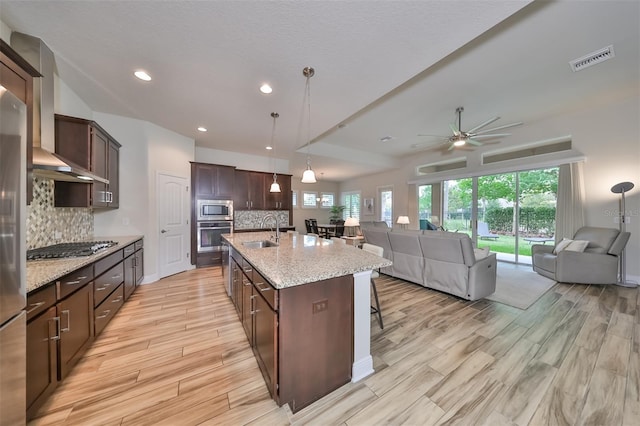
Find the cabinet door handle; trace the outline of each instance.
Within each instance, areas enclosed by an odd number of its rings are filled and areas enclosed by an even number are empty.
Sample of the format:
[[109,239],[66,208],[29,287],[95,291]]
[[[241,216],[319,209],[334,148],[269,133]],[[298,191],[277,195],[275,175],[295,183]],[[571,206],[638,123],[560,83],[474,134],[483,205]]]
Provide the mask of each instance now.
[[123,275],[119,274],[118,274],[113,276],[110,278],[115,280],[116,279],[122,278],[120,277]]
[[256,288],[257,288],[262,292],[268,291],[272,289],[268,286],[264,287],[259,286],[262,284],[265,284],[263,283],[255,283]]
[[83,280],[89,277],[85,276],[81,276],[76,278],[78,280]]
[[256,310],[251,310],[250,313],[251,315],[255,315],[257,313],[261,311],[258,309],[254,309]]
[[110,303],[119,303],[122,299],[122,298],[120,295],[119,297],[115,299]]
[[50,340],[60,340],[61,336],[61,332],[60,317],[57,316],[51,319],[52,320],[56,323],[56,335],[52,337],[49,337]]
[[80,280],[77,280],[73,281],[65,282],[65,285],[75,285],[80,284],[81,281]]
[[61,332],[69,332],[70,330],[70,310],[64,310],[61,312],[64,316],[65,313],[67,317],[67,326],[61,329]]
[[104,312],[103,310],[103,315],[97,316],[96,319],[100,319],[105,318],[110,314],[111,310],[105,310]]
[[103,291],[107,289],[108,287],[106,286],[104,287],[99,287],[94,290],[96,291]]
[[36,303],[28,305],[33,307],[25,312],[28,314],[29,314],[40,307],[41,306],[45,304],[45,302],[38,302]]
[[249,201],[246,201],[246,207],[249,208]]

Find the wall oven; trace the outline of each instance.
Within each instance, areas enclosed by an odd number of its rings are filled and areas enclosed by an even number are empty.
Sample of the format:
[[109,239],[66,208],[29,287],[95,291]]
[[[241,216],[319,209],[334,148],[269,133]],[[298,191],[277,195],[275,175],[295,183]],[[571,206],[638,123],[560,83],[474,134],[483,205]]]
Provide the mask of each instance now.
[[202,221],[197,223],[197,252],[200,253],[223,251],[223,247],[222,234],[230,234],[233,230],[233,221],[221,221]]
[[198,199],[196,202],[196,221],[233,221],[233,200],[208,200]]

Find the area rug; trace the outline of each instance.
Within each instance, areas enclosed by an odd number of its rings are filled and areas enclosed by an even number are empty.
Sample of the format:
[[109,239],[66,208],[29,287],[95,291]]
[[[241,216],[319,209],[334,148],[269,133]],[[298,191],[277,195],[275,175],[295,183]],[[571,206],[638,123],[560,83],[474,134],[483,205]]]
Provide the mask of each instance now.
[[547,291],[557,283],[555,281],[542,276],[533,271],[532,267],[528,265],[518,265],[507,263],[499,262],[497,268],[496,291],[485,299],[491,300],[521,309],[526,309],[536,301]]

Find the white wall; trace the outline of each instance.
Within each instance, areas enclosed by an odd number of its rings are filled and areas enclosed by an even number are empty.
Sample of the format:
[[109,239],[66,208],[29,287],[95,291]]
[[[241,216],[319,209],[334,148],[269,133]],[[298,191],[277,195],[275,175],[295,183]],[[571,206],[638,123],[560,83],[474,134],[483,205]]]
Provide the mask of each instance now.
[[239,169],[266,172],[273,172],[275,162],[275,169],[277,173],[289,174],[289,161],[284,159],[272,159],[267,155],[263,156],[259,156],[240,153],[214,149],[199,147],[195,147],[195,161],[198,162],[222,165],[233,166]]
[[[627,247],[627,277],[640,282],[640,263],[635,260],[640,258],[640,129],[639,125],[640,109],[638,89],[627,96],[604,105],[586,105],[582,109],[571,114],[533,123],[527,123],[517,130],[524,144],[567,135],[571,136],[573,148],[586,156],[584,168],[586,195],[585,220],[587,225],[618,228],[614,220],[619,207],[620,196],[609,191],[612,185],[624,181],[631,181],[637,186],[626,196],[626,210],[631,222],[627,224],[627,229],[632,235]],[[344,182],[339,186],[340,191],[361,190],[362,198],[377,197],[377,186],[394,185],[394,218],[405,211],[412,216],[415,203],[415,192],[408,193],[414,187],[406,182],[422,179],[414,173],[417,166],[433,162],[435,157],[419,156],[406,157],[406,166],[398,170],[362,177]],[[491,167],[484,167],[478,163],[480,151],[466,152],[469,168],[450,173],[448,178],[486,174],[491,172]],[[522,168],[535,166],[531,161],[523,160],[521,164]],[[454,157],[450,155],[442,158]]]

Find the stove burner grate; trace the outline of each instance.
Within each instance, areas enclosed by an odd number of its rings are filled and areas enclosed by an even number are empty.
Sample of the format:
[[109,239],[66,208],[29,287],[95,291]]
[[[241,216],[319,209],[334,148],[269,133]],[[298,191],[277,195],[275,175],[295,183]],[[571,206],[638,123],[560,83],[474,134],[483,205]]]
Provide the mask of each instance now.
[[49,246],[33,249],[27,251],[27,260],[52,259],[88,256],[96,253],[101,250],[105,249],[117,244],[115,241],[91,241],[88,242],[61,243]]

